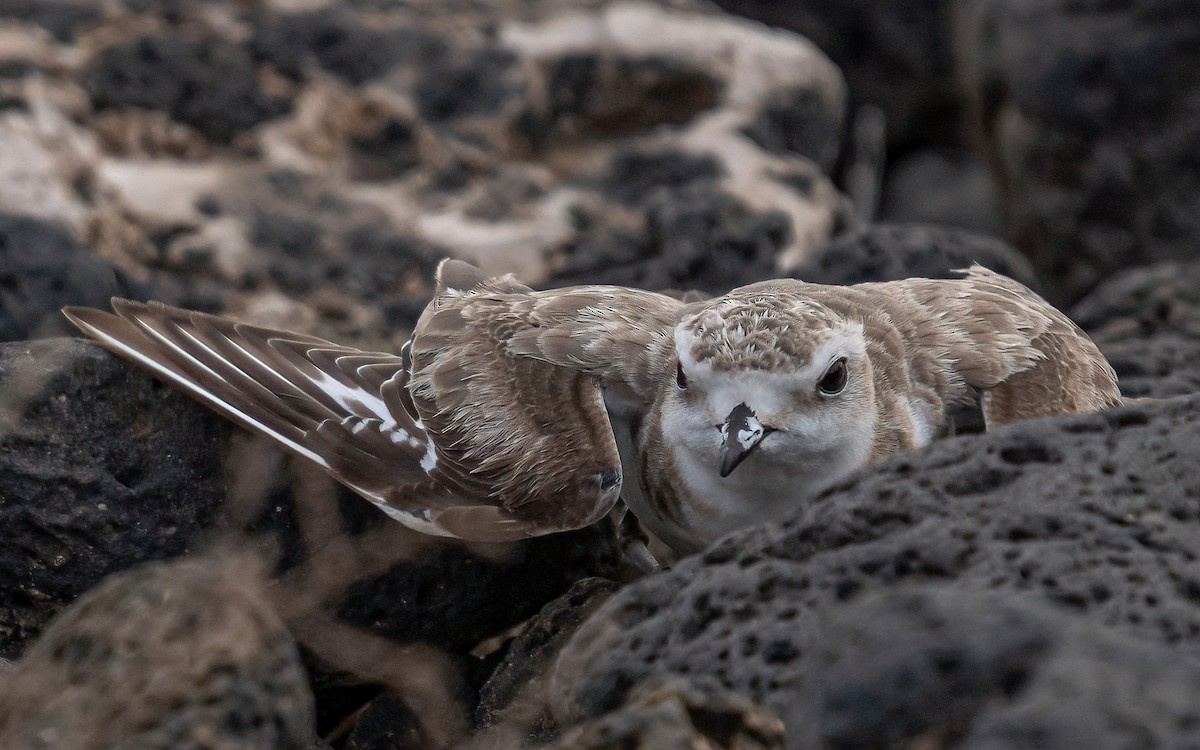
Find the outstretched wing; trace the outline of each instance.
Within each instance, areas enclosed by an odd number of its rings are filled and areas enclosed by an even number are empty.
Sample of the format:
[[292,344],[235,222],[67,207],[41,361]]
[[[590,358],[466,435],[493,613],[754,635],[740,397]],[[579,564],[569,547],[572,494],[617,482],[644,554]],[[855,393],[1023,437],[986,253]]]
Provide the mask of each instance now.
[[[408,357],[346,348],[315,337],[259,327],[154,303],[145,304],[114,299],[114,314],[87,308],[69,308],[63,311],[81,330],[111,351],[146,368],[247,429],[266,435],[325,468],[330,474],[406,525],[423,532],[475,541],[504,541],[573,528],[593,522],[607,511],[617,497],[599,476],[585,477],[577,497],[548,491],[517,499],[498,492],[487,470],[478,472],[477,459],[441,442],[423,426],[408,391]],[[581,398],[600,410],[599,396],[585,393]]]
[[414,357],[444,353],[474,336],[497,341],[497,353],[534,359],[567,370],[594,376],[610,397],[635,410],[653,399],[659,385],[672,374],[673,329],[680,319],[700,303],[688,303],[662,294],[617,286],[577,286],[536,292],[509,277],[487,278],[477,269],[460,261],[446,260],[438,269],[439,291],[414,331]]
[[472,474],[454,479],[463,484],[485,477],[518,513],[522,505],[556,494],[564,504],[588,482],[619,494],[620,462],[608,411],[638,411],[652,399],[682,302],[656,294],[613,287],[582,287],[536,292],[509,277],[487,278],[479,270],[459,261],[445,261],[438,269],[438,293],[419,320],[412,338],[412,397],[420,421],[456,464],[474,466]]
[[913,319],[919,322],[907,334],[914,343],[933,347],[966,384],[980,391],[986,425],[991,426],[1041,416],[1091,412],[1121,404],[1116,375],[1092,340],[1067,317],[1029,289],[1011,279],[977,265],[963,271],[966,277],[959,280],[912,279],[876,285],[913,302]]

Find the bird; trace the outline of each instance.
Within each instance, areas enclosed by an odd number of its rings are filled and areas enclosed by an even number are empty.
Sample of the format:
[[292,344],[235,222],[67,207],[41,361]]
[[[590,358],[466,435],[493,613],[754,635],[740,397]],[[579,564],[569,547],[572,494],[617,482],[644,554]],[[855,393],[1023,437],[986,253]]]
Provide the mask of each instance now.
[[694,553],[734,529],[785,517],[836,484],[893,454],[921,447],[952,430],[951,412],[960,404],[977,404],[987,428],[1027,418],[1097,411],[1122,404],[1115,373],[1091,339],[1067,317],[1027,287],[976,264],[950,279],[915,278],[841,286],[782,279],[757,282],[707,300],[602,284],[534,291],[510,275],[492,277],[462,260],[446,259],[437,268],[434,294],[399,353],[368,352],[299,333],[271,329],[156,303],[113,299],[113,313],[90,308],[64,308],[64,313],[83,333],[249,429],[316,463],[391,517],[418,531],[476,542],[510,541],[587,526],[626,506],[649,533],[680,555]]

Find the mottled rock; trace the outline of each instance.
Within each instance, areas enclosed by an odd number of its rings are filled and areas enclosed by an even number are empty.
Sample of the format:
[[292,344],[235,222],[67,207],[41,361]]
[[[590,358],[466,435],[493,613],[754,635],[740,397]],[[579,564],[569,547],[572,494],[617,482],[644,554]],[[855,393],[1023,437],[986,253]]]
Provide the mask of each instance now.
[[1194,51],[1200,43],[1200,29],[1192,22],[1196,7],[1188,0],[1171,0],[1115,5],[1099,0],[1042,2],[977,0],[956,6],[962,81],[973,99],[974,129],[988,145],[1003,191],[1010,239],[1034,261],[1057,301],[1077,299],[1113,271],[1129,264],[1191,258],[1200,239],[1200,169],[1192,157],[1200,137],[1200,123],[1193,115],[1200,92],[1200,61]]
[[792,271],[791,275],[809,282],[841,285],[895,280],[912,277],[951,278],[960,276],[953,271],[978,263],[1014,279],[1036,290],[1040,287],[1029,262],[1005,243],[994,238],[957,229],[928,225],[908,225],[878,224],[842,234],[818,251],[810,260]]
[[86,83],[94,105],[98,109],[137,107],[167,112],[175,119],[191,126],[213,141],[226,143],[253,126],[288,111],[288,100],[265,92],[258,82],[250,56],[244,48],[220,38],[190,41],[172,33],[161,36],[150,36],[104,48],[89,70]]
[[37,634],[57,611],[108,575],[144,561],[173,557],[192,549],[217,512],[224,493],[221,468],[222,425],[205,407],[124,365],[95,345],[64,339],[0,344],[0,601],[0,654],[18,655],[29,638]]
[[634,688],[623,705],[599,718],[568,730],[552,747],[558,750],[769,750],[784,748],[783,724],[778,718],[739,695],[723,688],[713,679],[650,678]]
[[293,750],[314,740],[312,696],[293,641],[270,605],[264,580],[254,559],[211,557],[148,565],[118,574],[84,595],[61,614],[0,683],[0,744],[7,748],[151,749],[208,748],[224,750]]
[[59,310],[63,305],[105,306],[111,296],[145,299],[146,291],[118,268],[92,255],[63,228],[34,218],[0,213],[0,342],[69,334],[71,330]]
[[270,63],[287,76],[300,80],[305,77],[309,65],[316,64],[350,84],[360,85],[384,75],[400,64],[417,64],[439,59],[447,53],[447,42],[437,36],[412,28],[384,28],[372,27],[342,8],[335,7],[319,11],[284,14],[269,18],[255,28],[250,47],[256,60]]
[[0,0],[0,17],[34,24],[43,28],[51,34],[59,41],[66,42],[72,40],[79,29],[86,24],[99,18],[101,11],[95,4],[68,0]]
[[[1173,645],[1176,654],[1200,653],[1200,518],[1194,498],[1200,493],[1200,460],[1192,448],[1200,438],[1200,398],[1188,397],[1084,416],[1021,422],[982,435],[940,440],[924,450],[896,457],[799,508],[790,521],[734,533],[667,572],[627,586],[586,622],[560,657],[554,694],[558,716],[594,716],[619,704],[630,687],[652,674],[708,675],[782,716],[791,737],[801,738],[808,719],[793,707],[807,695],[805,676],[817,647],[829,636],[821,613],[866,592],[918,581],[945,582],[959,592],[993,590],[1055,605],[1058,610],[1150,641]],[[896,669],[886,691],[888,701],[903,702],[905,671]]]
[[602,218],[577,217],[583,222],[581,241],[569,254],[564,265],[551,276],[547,285],[560,286],[585,283],[609,283],[656,290],[695,289],[715,295],[746,283],[776,276],[777,257],[790,240],[790,221],[782,212],[757,213],[702,175],[706,168],[698,165],[701,175],[679,190],[664,190],[657,181],[649,196],[641,200],[647,213],[644,225],[631,230],[613,226]]

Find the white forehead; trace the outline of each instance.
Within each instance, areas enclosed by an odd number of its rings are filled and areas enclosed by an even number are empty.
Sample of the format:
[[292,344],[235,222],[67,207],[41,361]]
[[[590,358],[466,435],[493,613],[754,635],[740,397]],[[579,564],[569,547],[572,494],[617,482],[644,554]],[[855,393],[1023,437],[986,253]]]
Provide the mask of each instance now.
[[840,358],[866,355],[862,323],[845,322],[814,335],[812,331],[813,347],[806,363],[796,368],[783,370],[741,369],[714,368],[712,359],[696,362],[691,354],[697,336],[681,327],[676,328],[675,351],[688,379],[704,389],[711,410],[718,414],[725,414],[744,401],[760,415],[787,411],[795,391],[812,388],[833,362]]

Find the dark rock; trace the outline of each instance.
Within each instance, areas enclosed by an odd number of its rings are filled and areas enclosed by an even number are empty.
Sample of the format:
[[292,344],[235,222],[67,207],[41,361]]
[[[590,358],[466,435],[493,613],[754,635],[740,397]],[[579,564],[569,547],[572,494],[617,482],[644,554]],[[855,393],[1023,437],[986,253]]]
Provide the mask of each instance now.
[[238,557],[210,558],[151,564],[115,575],[65,609],[0,684],[0,742],[4,747],[139,748],[166,750],[183,747],[258,750],[291,750],[314,741],[312,696],[293,641],[272,608],[257,561]]
[[956,270],[978,263],[1017,280],[1035,290],[1040,287],[1029,264],[1021,255],[1000,240],[956,229],[924,225],[898,225],[878,224],[838,236],[790,274],[808,282],[843,285],[894,280],[912,277],[941,278],[957,278]]
[[168,34],[110,46],[103,49],[87,74],[86,85],[96,109],[135,107],[165,111],[174,119],[187,124],[214,141],[226,143],[249,128],[289,110],[290,102],[267,93],[260,87],[251,58],[244,48],[221,39],[193,42]]
[[703,750],[771,750],[784,748],[783,726],[778,718],[739,695],[723,688],[714,679],[651,678],[639,684],[622,706],[595,720],[570,729],[552,747],[556,750]]
[[[824,722],[795,708],[812,699],[807,675],[819,646],[837,635],[824,614],[864,593],[911,582],[942,582],[953,589],[950,599],[987,588],[1036,608],[1043,601],[1080,619],[1175,648],[1156,663],[1200,653],[1200,513],[1194,499],[1200,492],[1200,397],[1189,397],[1071,418],[1030,420],[980,435],[937,441],[925,450],[898,456],[800,508],[790,521],[734,533],[671,570],[627,586],[587,621],[564,651],[557,679],[575,690],[559,704],[559,715],[597,715],[619,704],[631,686],[653,674],[708,675],[779,714],[789,728],[789,742],[804,748],[805,727]],[[906,670],[881,667],[870,681],[890,704],[904,705]],[[995,636],[972,642],[975,655],[997,665],[1011,661],[997,624]],[[879,731],[918,731],[887,713]],[[1155,670],[1135,671],[1135,659],[1121,659],[1131,680],[1151,678]],[[965,604],[957,631],[969,635],[975,606]],[[1092,703],[1090,717],[1097,724],[1109,719],[1102,706]],[[877,747],[889,744],[879,741],[831,747]],[[880,639],[900,637],[881,626]],[[838,713],[855,709],[852,695]],[[859,643],[848,637],[845,648],[849,654]],[[904,710],[911,716],[921,714],[920,706]]]
[[320,231],[317,225],[308,218],[263,212],[257,215],[255,225],[251,237],[253,243],[279,252],[290,258],[309,260],[320,239]]
[[690,155],[682,151],[673,150],[653,152],[631,150],[618,152],[612,160],[609,172],[606,176],[600,189],[604,196],[625,206],[635,206],[641,204],[658,192],[674,190],[696,183],[710,183],[722,176],[722,168],[716,160],[710,157]]
[[64,305],[105,306],[111,296],[145,299],[146,291],[115,266],[92,255],[62,228],[38,219],[10,214],[0,214],[0,341],[17,340],[69,334],[72,330],[59,311]]
[[1140,742],[1159,747],[1186,747],[1197,742],[1197,728],[1188,718],[1192,698],[1200,688],[1200,663],[1167,647],[1116,634],[1071,619],[1023,596],[966,592],[954,586],[931,585],[866,597],[851,604],[831,607],[819,628],[822,636],[810,657],[803,702],[792,705],[790,747],[873,748],[917,743],[964,748],[1026,747],[1061,748],[1117,748]]
[[1071,308],[1072,318],[1099,339],[1143,338],[1169,332],[1200,339],[1200,263],[1163,263],[1151,266],[1132,269],[1116,274]]
[[1195,144],[1200,141],[1200,121],[1190,115],[1200,94],[1200,27],[1193,23],[1196,7],[1188,0],[1117,4],[1102,1],[996,2],[981,0],[961,7],[959,48],[964,52],[963,79],[974,100],[975,132],[987,144],[1004,191],[1011,240],[1034,261],[1043,279],[1056,281],[1051,293],[1059,301],[1074,301],[1115,270],[1131,264],[1193,258],[1200,239],[1200,219],[1195,196],[1200,193],[1200,165],[1195,158]]
[[99,19],[102,11],[96,4],[79,2],[57,2],[53,0],[0,0],[0,18],[7,18],[32,23],[46,29],[60,42],[67,42],[72,40],[79,28],[85,24]]
[[401,176],[419,163],[419,154],[416,137],[412,126],[395,118],[386,118],[371,132],[358,135],[349,140],[352,178],[369,181],[393,179]]
[[586,529],[541,537],[507,547],[503,553],[487,558],[459,545],[442,545],[423,560],[397,564],[381,575],[352,584],[341,598],[337,613],[341,620],[398,641],[420,641],[464,653],[489,636],[493,636],[537,613],[543,604],[565,593],[576,580],[591,576],[612,576],[621,562],[612,526],[603,523]]
[[1200,392],[1200,339],[1171,332],[1166,332],[1146,338],[1097,338],[1097,344],[1118,375],[1121,394],[1131,398],[1166,398]]
[[478,724],[486,727],[502,722],[522,721],[529,725],[529,734],[536,734],[548,729],[544,712],[547,705],[548,676],[547,671],[562,648],[586,618],[620,587],[615,581],[599,578],[578,580],[565,594],[544,606],[540,612],[524,626],[523,631],[507,645],[504,657],[480,691],[476,719]]
[[743,128],[743,133],[769,152],[799,154],[812,160],[827,172],[832,169],[839,154],[843,113],[832,111],[823,97],[811,88],[798,88],[765,104],[750,124]]
[[352,730],[342,746],[343,750],[420,750],[425,747],[419,732],[419,728],[411,713],[403,703],[384,693],[372,701],[358,718]]
[[529,82],[522,76],[513,53],[502,49],[483,49],[461,64],[446,63],[427,66],[421,79],[415,87],[415,101],[422,118],[427,122],[435,125],[466,117],[494,115],[513,99],[522,95]]
[[958,141],[960,98],[955,86],[952,41],[949,33],[952,4],[942,0],[928,0],[899,4],[869,0],[791,3],[768,0],[716,0],[722,9],[796,32],[809,39],[840,67],[855,100],[881,107],[885,115],[891,148],[898,152],[920,147],[953,145]]
[[[518,121],[519,128],[534,148],[577,140],[614,138],[646,131],[659,126],[682,125],[719,105],[723,86],[711,73],[666,55],[652,55],[640,58],[615,56],[610,52],[568,53],[547,64],[545,102],[529,110]],[[778,131],[771,133],[782,138],[790,137],[797,148],[818,149],[797,128],[786,128],[792,123],[780,121]],[[813,105],[821,117],[829,116],[828,104],[822,101]]]
[[255,59],[273,64],[281,73],[298,80],[304,78],[306,66],[314,63],[352,85],[360,85],[384,75],[398,64],[419,64],[441,60],[447,52],[447,45],[440,37],[410,28],[388,29],[371,28],[353,14],[338,10],[283,15],[256,26],[250,46]]
[[223,424],[205,408],[113,358],[97,346],[67,339],[0,344],[0,419],[0,607],[0,653],[15,656],[58,610],[108,575],[144,561],[178,556],[192,548],[215,516],[224,493],[221,468]]
[[928,224],[954,227],[996,237],[1003,237],[1005,230],[1000,210],[1000,200],[993,176],[986,166],[963,153],[931,150],[916,153],[895,164],[889,171],[883,188],[881,222],[895,224]]
[[775,275],[775,258],[790,238],[791,222],[782,212],[757,213],[718,186],[701,181],[676,190],[663,189],[653,193],[646,202],[646,223],[637,232],[599,220],[584,229],[579,243],[570,253],[565,264],[551,278],[548,285],[559,286],[583,283],[612,283],[656,290],[695,289],[712,294],[723,293],[734,287]]
[[1072,308],[1071,314],[1094,338],[1119,375],[1122,394],[1133,397],[1167,397],[1200,391],[1200,264],[1164,263],[1119,273],[1099,286]]

